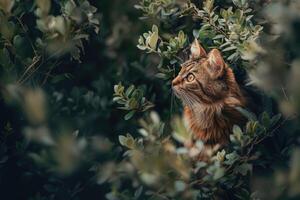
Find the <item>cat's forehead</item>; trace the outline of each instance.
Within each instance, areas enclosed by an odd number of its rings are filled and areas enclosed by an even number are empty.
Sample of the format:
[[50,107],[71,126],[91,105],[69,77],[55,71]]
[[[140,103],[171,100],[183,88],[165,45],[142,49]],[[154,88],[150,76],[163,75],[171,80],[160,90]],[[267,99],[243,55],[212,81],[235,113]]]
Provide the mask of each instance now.
[[193,68],[200,66],[204,63],[206,59],[200,59],[196,60],[188,60],[182,64],[181,65],[183,71],[188,71]]

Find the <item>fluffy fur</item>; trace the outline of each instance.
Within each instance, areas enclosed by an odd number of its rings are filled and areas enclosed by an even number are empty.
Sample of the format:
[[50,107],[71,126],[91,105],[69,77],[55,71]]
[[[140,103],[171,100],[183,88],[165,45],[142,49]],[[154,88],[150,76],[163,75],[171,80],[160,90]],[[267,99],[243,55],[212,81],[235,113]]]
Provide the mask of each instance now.
[[240,124],[244,122],[244,117],[234,108],[239,107],[243,107],[245,104],[245,100],[236,81],[232,70],[225,63],[220,53],[217,49],[213,49],[208,55],[196,39],[191,48],[191,54],[190,59],[183,64],[181,70],[176,78],[172,81],[172,85],[174,92],[182,101],[184,105],[184,118],[187,120],[189,128],[196,139],[201,139],[207,147],[211,147],[212,148],[217,145],[221,146],[227,144],[234,124]]

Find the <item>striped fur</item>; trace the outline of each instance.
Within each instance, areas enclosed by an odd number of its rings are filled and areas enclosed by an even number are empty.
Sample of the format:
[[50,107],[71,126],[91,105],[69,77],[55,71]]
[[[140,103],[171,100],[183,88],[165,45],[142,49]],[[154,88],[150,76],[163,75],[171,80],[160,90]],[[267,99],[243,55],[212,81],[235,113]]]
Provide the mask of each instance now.
[[182,101],[184,105],[184,117],[187,121],[190,130],[196,139],[201,139],[207,148],[212,148],[217,145],[222,146],[227,144],[229,140],[229,136],[232,130],[233,125],[244,123],[245,118],[234,108],[245,106],[245,100],[235,79],[233,71],[225,63],[218,50],[214,49],[205,58],[193,59],[193,56],[183,64],[181,70],[176,78],[172,82],[174,92]]

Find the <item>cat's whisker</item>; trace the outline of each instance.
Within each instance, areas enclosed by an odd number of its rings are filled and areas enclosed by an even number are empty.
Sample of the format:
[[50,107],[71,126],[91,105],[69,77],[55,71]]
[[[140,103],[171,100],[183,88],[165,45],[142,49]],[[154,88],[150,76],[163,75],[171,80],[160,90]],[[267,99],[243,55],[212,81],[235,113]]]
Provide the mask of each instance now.
[[183,90],[181,90],[181,97],[183,101],[184,101],[187,106],[192,107],[194,103],[194,101],[192,97],[191,99],[188,93],[187,93]]
[[200,103],[201,105],[202,102],[200,98],[196,95],[195,91],[191,91],[189,94],[190,99],[192,99],[194,103]]
[[195,100],[194,96],[189,93],[187,93],[185,92],[186,99],[189,101],[189,105],[192,106],[196,103],[197,103],[196,98]]

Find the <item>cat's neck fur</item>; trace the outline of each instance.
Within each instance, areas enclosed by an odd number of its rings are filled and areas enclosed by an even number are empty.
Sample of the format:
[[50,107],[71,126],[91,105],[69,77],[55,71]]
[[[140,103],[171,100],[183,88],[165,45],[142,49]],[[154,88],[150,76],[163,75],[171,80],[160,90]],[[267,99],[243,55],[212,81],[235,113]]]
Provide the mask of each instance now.
[[241,123],[242,116],[236,109],[237,106],[242,106],[243,102],[238,99],[240,98],[233,96],[235,95],[231,95],[222,101],[211,104],[196,104],[191,107],[185,105],[184,114],[184,118],[188,121],[189,127],[196,139],[201,139],[204,143],[209,144],[219,144],[223,145],[228,142],[231,131],[233,125]]

